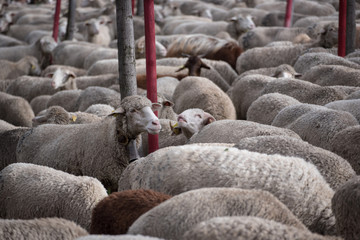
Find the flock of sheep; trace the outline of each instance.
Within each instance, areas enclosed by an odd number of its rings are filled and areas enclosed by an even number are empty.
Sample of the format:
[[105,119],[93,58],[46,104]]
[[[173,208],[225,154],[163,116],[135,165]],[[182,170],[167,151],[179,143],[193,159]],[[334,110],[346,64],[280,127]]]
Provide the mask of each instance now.
[[[336,56],[339,0],[295,0],[291,28],[283,27],[287,1],[243,0],[155,0],[155,18],[158,102],[153,103],[146,97],[146,74],[144,24],[142,16],[133,16],[138,95],[121,98],[118,80],[118,61],[116,15],[115,2],[110,0],[76,0],[75,32],[73,41],[65,40],[67,21],[68,0],[62,2],[58,41],[52,39],[52,26],[55,3],[51,1],[36,1],[32,4],[0,0],[0,239],[25,239],[29,240],[56,239],[98,240],[173,239],[197,240],[206,239],[231,240],[235,239],[286,240],[360,239],[360,159],[360,52],[356,51],[343,58]],[[149,153],[148,134],[159,134],[159,150]],[[356,6],[356,14],[360,9],[360,1]],[[355,47],[360,47],[359,38]]]

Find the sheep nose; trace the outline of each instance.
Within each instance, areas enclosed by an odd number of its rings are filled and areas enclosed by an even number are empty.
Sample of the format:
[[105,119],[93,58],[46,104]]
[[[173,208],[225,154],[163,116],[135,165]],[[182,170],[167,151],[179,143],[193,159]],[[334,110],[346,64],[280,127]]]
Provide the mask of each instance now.
[[153,120],[152,123],[152,125],[159,126],[157,125],[161,125],[160,124],[159,120]]

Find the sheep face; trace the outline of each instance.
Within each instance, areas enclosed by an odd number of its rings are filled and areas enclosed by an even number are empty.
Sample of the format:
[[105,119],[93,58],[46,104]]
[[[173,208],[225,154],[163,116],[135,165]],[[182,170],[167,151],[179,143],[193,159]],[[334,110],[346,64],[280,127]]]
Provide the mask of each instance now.
[[[145,131],[151,134],[157,134],[161,131],[161,126],[159,120],[153,111],[157,111],[162,105],[158,103],[151,103],[150,100],[141,96],[135,95],[126,97],[122,101],[121,106],[117,109],[111,114],[117,116],[118,122],[128,129],[124,130],[126,131],[130,137],[135,137]],[[127,124],[122,123],[125,118],[127,123]]]
[[214,117],[210,114],[206,112],[205,113],[202,109],[192,108],[194,109],[190,109],[186,110],[180,114],[179,114],[177,119],[179,127],[180,127],[182,132],[188,139],[193,135],[201,130],[204,126],[209,124],[212,122],[216,121]]
[[232,18],[231,20],[235,26],[235,28],[238,34],[240,34],[248,31],[255,28],[255,24],[253,21],[252,17],[249,15],[245,16],[239,15],[237,16]]
[[56,41],[50,36],[45,36],[40,39],[41,51],[46,54],[51,54],[53,50],[57,45]]
[[69,123],[71,118],[72,118],[68,112],[63,108],[59,106],[53,106],[39,113],[36,117],[32,119],[33,123],[33,127],[35,127],[42,124],[67,124]]
[[72,79],[76,77],[74,73],[68,70],[63,69],[59,68],[54,73],[52,77],[52,80],[51,84],[54,89],[65,87],[66,84]]

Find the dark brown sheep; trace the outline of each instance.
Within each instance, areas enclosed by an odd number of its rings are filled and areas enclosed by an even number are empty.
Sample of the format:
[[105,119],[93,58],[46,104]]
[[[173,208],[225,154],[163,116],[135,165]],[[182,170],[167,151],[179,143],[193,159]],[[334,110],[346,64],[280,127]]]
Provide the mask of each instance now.
[[113,235],[126,234],[130,226],[143,214],[172,196],[151,190],[141,189],[136,190],[127,190],[113,193],[99,202],[93,210],[92,215],[90,233],[93,234],[108,234]]

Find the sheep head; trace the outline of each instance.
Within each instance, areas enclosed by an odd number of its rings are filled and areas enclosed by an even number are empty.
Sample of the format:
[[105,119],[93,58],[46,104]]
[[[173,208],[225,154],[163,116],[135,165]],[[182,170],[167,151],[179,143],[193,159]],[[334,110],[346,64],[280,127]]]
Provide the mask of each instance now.
[[[195,108],[191,108],[193,109],[188,109],[178,115],[177,121],[178,123],[178,128],[180,128],[182,133],[189,139],[190,138],[196,133],[197,133],[205,126],[217,120],[210,114],[206,112],[201,109]],[[173,129],[176,130],[176,127]],[[173,133],[177,134],[176,132]]]
[[124,98],[121,102],[120,107],[115,110],[111,115],[116,116],[117,122],[117,128],[120,134],[129,139],[134,139],[140,134],[145,131],[151,134],[157,134],[161,131],[161,126],[159,120],[153,111],[157,111],[162,105],[158,103],[151,103],[151,101],[145,97],[137,95],[133,95]]
[[210,68],[210,67],[201,60],[200,56],[189,56],[188,59],[184,65],[177,70],[175,71],[178,72],[188,67],[189,71],[188,75],[191,76],[200,76],[201,72],[201,68],[211,69]]

